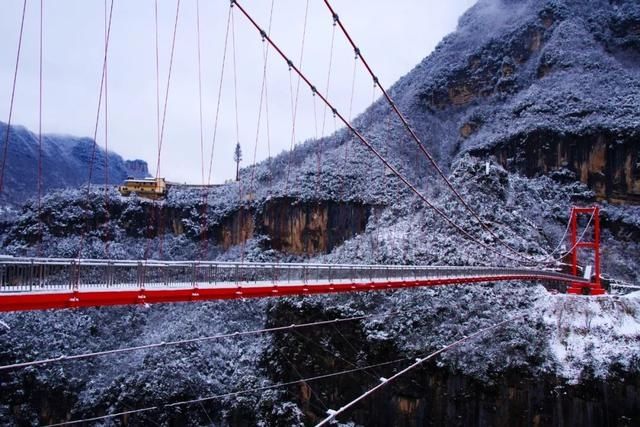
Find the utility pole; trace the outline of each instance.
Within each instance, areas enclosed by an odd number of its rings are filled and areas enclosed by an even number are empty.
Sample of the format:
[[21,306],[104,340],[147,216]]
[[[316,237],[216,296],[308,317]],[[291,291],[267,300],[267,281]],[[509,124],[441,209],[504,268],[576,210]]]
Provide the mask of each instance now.
[[240,162],[242,159],[242,154],[241,147],[239,142],[237,142],[234,153],[234,160],[236,163],[236,181],[239,181],[239,166]]

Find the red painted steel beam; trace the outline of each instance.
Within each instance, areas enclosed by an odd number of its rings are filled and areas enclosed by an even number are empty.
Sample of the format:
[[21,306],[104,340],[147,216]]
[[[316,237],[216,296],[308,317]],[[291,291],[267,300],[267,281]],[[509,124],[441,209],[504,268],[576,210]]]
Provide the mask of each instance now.
[[91,307],[182,302],[250,298],[296,296],[362,291],[385,290],[446,285],[517,280],[534,281],[568,281],[556,277],[541,275],[505,275],[488,277],[392,280],[387,282],[364,282],[285,285],[248,285],[235,287],[163,289],[151,289],[67,292],[10,294],[0,296],[0,312]]

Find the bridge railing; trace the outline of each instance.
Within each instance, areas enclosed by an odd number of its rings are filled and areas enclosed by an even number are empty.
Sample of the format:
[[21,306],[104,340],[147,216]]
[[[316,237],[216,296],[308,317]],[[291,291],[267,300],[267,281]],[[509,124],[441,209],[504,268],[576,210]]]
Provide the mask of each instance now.
[[256,284],[269,284],[280,285],[323,282],[328,283],[394,281],[442,278],[466,278],[511,276],[518,277],[537,277],[570,282],[585,281],[577,277],[550,270],[540,270],[504,267],[454,267],[402,265],[318,264],[292,263],[255,263],[188,261],[160,261],[68,259],[1,257],[0,262],[0,292],[29,292],[80,289],[143,288],[173,288],[210,286],[234,284],[240,286]]

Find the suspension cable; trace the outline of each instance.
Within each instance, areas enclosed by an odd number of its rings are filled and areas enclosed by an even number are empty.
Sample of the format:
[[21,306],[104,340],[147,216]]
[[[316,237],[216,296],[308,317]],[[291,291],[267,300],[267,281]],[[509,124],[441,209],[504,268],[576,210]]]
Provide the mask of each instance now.
[[[588,229],[590,227],[595,215],[595,212],[592,212],[588,221],[586,225],[578,239],[576,241],[565,253],[571,253],[577,248],[584,238]],[[562,261],[563,256],[555,258],[551,257],[552,254],[549,254],[549,258],[554,261],[558,262]]]
[[[380,83],[378,78],[373,72],[371,68],[360,52],[362,63],[371,76],[375,84],[379,86],[384,97],[398,116],[406,129],[423,154],[424,154],[437,172],[467,211],[473,216],[483,229],[490,233],[496,240],[510,252],[525,260],[531,261],[535,261],[535,259],[522,254],[513,248],[501,238],[481,219],[479,215],[464,199],[448,178],[430,153],[426,149],[414,130],[412,129],[404,115],[400,111],[397,106],[388,93]],[[338,23],[343,33],[353,48],[359,51],[359,49],[333,9],[328,0],[323,1],[331,13],[334,21]]]
[[[293,97],[291,69],[292,61],[289,65],[290,92],[292,100],[292,117],[291,140],[291,145],[288,157],[288,160],[285,183],[285,194],[288,192],[289,176],[292,161],[293,151],[296,139],[296,122],[297,116],[298,98],[301,81],[300,77],[298,77],[295,94],[295,101]],[[303,30],[301,40],[300,55],[298,64],[298,68],[302,70],[302,66],[304,55],[307,27],[309,4],[309,0],[306,0],[305,12],[303,22]]]
[[[325,96],[328,97],[330,96],[330,90],[331,78],[333,62],[334,50],[335,34],[336,22],[333,23],[332,31],[329,56],[327,77],[325,89]],[[320,184],[322,163],[322,150],[323,144],[319,143],[317,145],[317,167],[316,190],[316,194],[318,193]],[[322,122],[321,135],[323,139],[325,136],[325,129],[327,108],[326,103],[323,110],[323,118]]]
[[332,410],[328,411],[328,416],[316,425],[316,427],[327,425],[339,415],[387,384],[424,363],[425,362],[450,349],[456,347],[485,333],[496,329],[509,323],[527,317],[525,316],[519,316],[517,317],[508,319],[488,327],[482,329],[470,335],[464,337],[422,358],[417,358],[413,364],[395,374],[389,378],[380,378],[380,383],[347,404],[341,407],[337,410]]
[[331,373],[319,375],[298,380],[251,388],[193,399],[180,401],[157,406],[129,410],[97,417],[75,420],[71,420],[60,423],[51,424],[47,427],[55,427],[85,423],[113,418],[116,417],[141,413],[199,403],[209,401],[238,396],[246,394],[281,388],[340,376],[375,368],[392,365],[409,360],[411,358],[400,358],[393,360],[379,363],[357,368]]
[[209,162],[207,184],[211,185],[213,166],[214,154],[218,128],[220,108],[221,108],[221,102],[225,68],[227,53],[229,35],[232,12],[231,7],[228,12],[225,34],[223,52],[221,63],[221,67],[219,83],[217,95],[217,101],[215,114],[212,140],[211,145],[211,152]]
[[44,234],[44,224],[42,218],[42,190],[43,185],[42,174],[43,170],[42,166],[43,160],[42,154],[43,150],[42,128],[43,106],[43,40],[44,0],[40,0],[39,45],[39,96],[38,119],[38,154],[37,177],[37,207],[38,219],[39,237],[36,252],[38,257],[42,257],[42,242]]
[[[405,186],[446,221],[450,225],[454,228],[469,240],[476,243],[479,246],[499,256],[513,261],[520,262],[520,260],[502,252],[497,249],[486,244],[475,237],[463,228],[454,222],[444,211],[433,204],[412,184],[408,181],[406,177],[388,162],[349,121],[347,121],[344,117],[328,100],[323,94],[321,94],[305,75],[293,64],[279,47],[273,41],[268,35],[266,39],[289,66],[293,70],[297,73],[310,89],[316,93],[325,104],[331,109],[334,114],[363,144],[368,149],[379,159],[403,182]],[[264,32],[252,17],[244,9],[237,0],[231,0],[256,29],[262,34]]]
[[[387,366],[410,360],[412,359],[408,357],[406,357],[341,371],[313,376],[297,380],[239,390],[237,391],[201,397],[164,404],[114,413],[96,417],[74,420],[69,420],[61,423],[51,424],[48,427],[56,427],[66,425],[71,425],[103,420],[128,415],[165,409],[194,404],[252,393],[281,388],[340,376]],[[525,317],[527,316],[520,316],[515,318],[509,319],[465,337],[422,358],[417,358],[416,361],[421,361],[418,365],[446,351],[472,339],[484,333],[497,328],[509,322]],[[382,384],[385,384],[413,368],[415,363],[391,377]],[[335,411],[331,411],[332,417],[325,422],[328,422],[341,412]],[[378,387],[368,392],[369,395],[378,388]]]
[[326,320],[320,321],[282,326],[235,332],[171,341],[164,341],[145,345],[133,346],[101,351],[84,353],[72,355],[62,355],[55,357],[5,365],[0,367],[0,371],[11,370],[43,365],[65,361],[84,359],[116,354],[153,349],[204,342],[228,338],[239,337],[292,330],[316,326],[320,326],[362,320],[379,317],[392,317],[401,313],[398,311],[387,312],[365,315],[354,316],[346,318]]
[[211,146],[211,151],[209,161],[206,184],[206,188],[204,189],[203,206],[204,213],[202,223],[202,235],[201,256],[204,260],[208,253],[208,239],[207,235],[208,231],[208,202],[212,177],[214,154],[217,135],[221,102],[225,66],[227,53],[228,39],[230,29],[231,15],[231,9],[230,7],[227,19],[224,42],[223,53],[221,63],[221,68],[220,77],[217,95],[217,99]]
[[[348,117],[349,122],[353,121],[352,120],[353,106],[355,90],[356,74],[358,58],[359,58],[359,53],[356,51],[354,55],[354,60],[352,72],[351,86],[349,106]],[[347,167],[347,163],[349,155],[349,146],[351,140],[347,139],[344,144],[345,145],[344,149],[343,166],[342,168],[343,174],[340,175],[341,178],[340,183],[339,197],[341,200],[344,196],[344,188],[346,177]]]
[[[260,134],[260,129],[263,103],[268,105],[267,84],[267,71],[269,48],[269,44],[265,44],[263,39],[263,61],[262,80],[259,100],[255,142],[254,146],[252,163],[251,176],[249,188],[250,195],[251,194],[255,193],[254,181],[255,177],[256,163],[257,152]],[[270,34],[272,25],[274,5],[275,0],[272,0],[271,3],[268,28],[267,33]]]
[[154,0],[154,17],[155,39],[155,53],[156,91],[156,125],[157,149],[160,153],[160,86],[159,59],[159,37],[158,33],[159,29],[158,20],[158,0]]
[[[92,153],[90,157],[87,183],[86,188],[86,196],[87,208],[84,213],[86,217],[85,226],[81,234],[78,246],[77,258],[82,258],[82,251],[84,247],[85,238],[90,226],[90,219],[89,210],[91,191],[91,184],[97,148],[97,143],[98,129],[100,121],[100,116],[105,88],[107,60],[108,50],[112,25],[112,18],[113,14],[114,0],[111,0],[109,11],[109,15],[105,42],[104,47],[101,76],[94,128],[93,133],[93,138]],[[77,276],[74,281],[74,289],[77,289],[80,273],[78,265],[77,270]]]
[[104,0],[104,33],[105,55],[105,69],[104,122],[104,138],[105,156],[104,161],[105,175],[104,198],[105,216],[104,233],[104,243],[105,258],[109,259],[109,224],[110,220],[109,205],[109,166],[108,125],[108,60],[107,49],[108,13],[108,0]]
[[200,259],[206,259],[208,250],[207,237],[208,211],[208,206],[207,189],[205,186],[205,162],[204,139],[203,109],[202,104],[202,88],[201,55],[201,42],[200,19],[200,0],[196,0],[196,27],[197,49],[197,67],[198,89],[199,117],[200,156],[201,164],[201,182],[203,186],[201,197],[202,204],[201,211],[201,227],[200,234],[201,238],[200,247]]
[[204,147],[203,113],[202,102],[202,83],[201,60],[201,43],[200,20],[200,0],[196,0],[196,27],[197,49],[197,66],[198,88],[199,114],[199,129],[200,143],[201,165],[201,181],[203,185],[205,184]]
[[158,155],[156,169],[156,178],[160,178],[161,155],[164,138],[164,134],[167,112],[173,63],[174,59],[175,47],[179,18],[180,6],[181,0],[177,0],[176,5],[176,9],[173,32],[171,47],[167,80],[165,90],[163,109],[158,147]]
[[[236,147],[240,146],[239,116],[238,97],[237,74],[236,44],[235,15],[233,9],[233,3],[231,3],[231,30],[232,52],[233,68],[232,66],[233,74],[234,100],[235,120],[235,127]],[[242,198],[242,185],[239,174],[239,168],[236,178],[240,186],[239,191],[239,197]],[[241,160],[237,159],[238,163]]]
[[25,17],[27,5],[27,0],[24,0],[21,17],[21,21],[19,33],[17,50],[15,64],[9,110],[7,125],[5,136],[2,164],[0,170],[0,195],[4,188],[4,174],[8,153],[9,138],[12,120],[13,111],[15,96],[18,72],[20,60],[24,28]]

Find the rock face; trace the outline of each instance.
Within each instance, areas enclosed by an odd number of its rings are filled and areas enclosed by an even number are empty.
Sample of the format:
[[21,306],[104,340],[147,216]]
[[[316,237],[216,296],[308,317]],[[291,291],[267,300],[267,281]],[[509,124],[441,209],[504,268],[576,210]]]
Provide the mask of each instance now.
[[[37,245],[41,239],[64,240],[87,234],[103,241],[133,239],[144,246],[146,240],[159,238],[164,239],[184,238],[198,244],[206,240],[206,244],[224,251],[236,245],[243,245],[250,240],[260,239],[260,246],[266,250],[273,249],[284,254],[309,256],[328,253],[337,246],[365,230],[370,219],[381,208],[360,202],[302,201],[291,198],[274,198],[260,204],[246,206],[236,205],[221,213],[216,212],[217,205],[213,198],[205,210],[201,196],[182,198],[178,189],[171,189],[171,200],[156,202],[135,197],[122,197],[113,191],[106,195],[102,192],[93,192],[88,199],[85,191],[71,191],[54,192],[44,197],[40,215],[29,207],[9,229],[4,244]],[[88,256],[104,256],[99,253]]]
[[545,174],[564,169],[571,171],[580,181],[587,184],[596,194],[598,198],[616,202],[640,203],[640,143],[628,139],[618,140],[615,136],[604,131],[596,134],[577,136],[555,135],[544,132],[531,132],[524,138],[504,143],[492,151],[500,163],[509,169],[531,176]]
[[[46,192],[53,189],[78,186],[87,182],[89,175],[89,165],[92,161],[94,145],[92,139],[58,135],[44,135],[42,154],[42,191]],[[12,126],[9,134],[6,163],[4,174],[4,186],[0,199],[2,203],[16,205],[22,204],[29,198],[37,195],[38,169],[38,136],[22,127]],[[91,178],[92,183],[100,185],[105,184],[107,164],[108,162],[108,184],[118,184],[128,176],[142,177],[148,176],[147,163],[141,160],[126,161],[119,155],[112,152],[106,153],[100,147],[96,147]],[[5,123],[0,123],[0,153],[4,153],[7,128]]]
[[362,203],[325,201],[301,202],[288,198],[269,200],[260,211],[240,209],[224,219],[217,231],[217,240],[225,249],[243,242],[259,234],[268,237],[268,247],[286,253],[302,255],[311,255],[330,252],[333,248],[365,230],[368,221],[374,209]]
[[134,160],[125,160],[125,165],[127,172],[128,176],[135,178],[144,178],[150,176],[147,163],[143,160],[138,159]]

